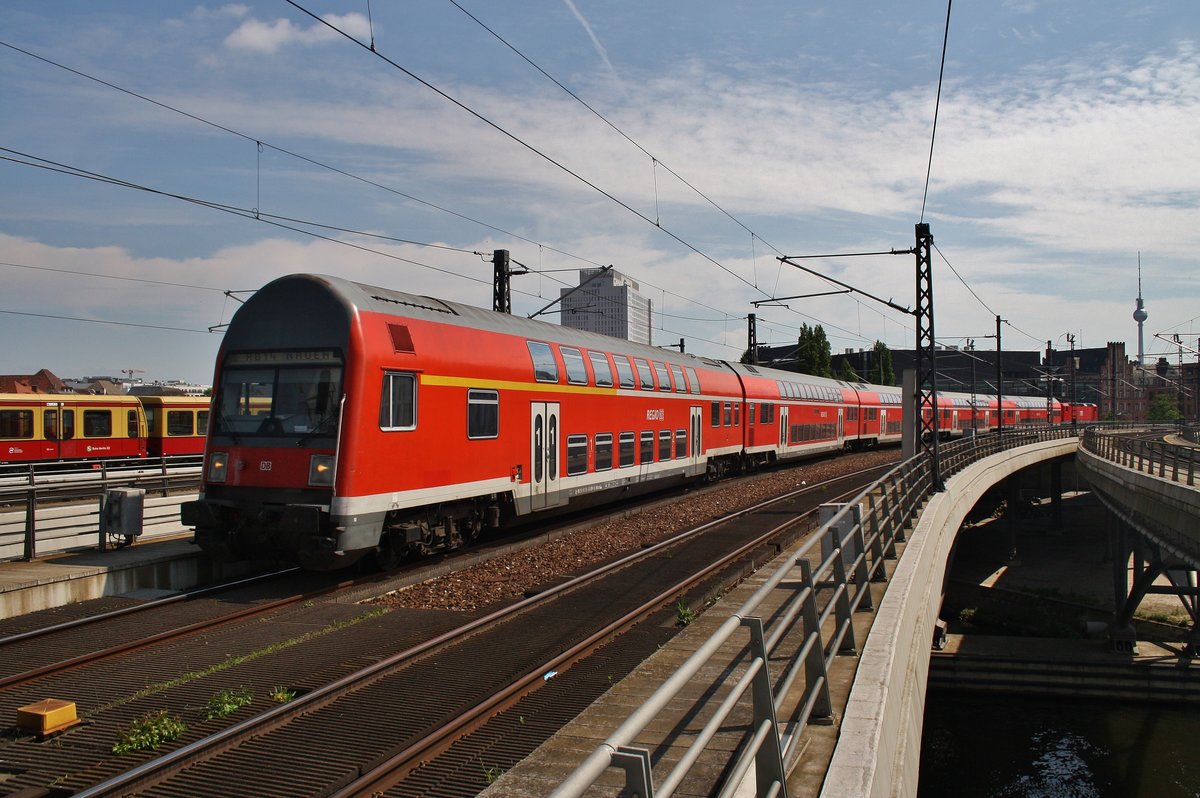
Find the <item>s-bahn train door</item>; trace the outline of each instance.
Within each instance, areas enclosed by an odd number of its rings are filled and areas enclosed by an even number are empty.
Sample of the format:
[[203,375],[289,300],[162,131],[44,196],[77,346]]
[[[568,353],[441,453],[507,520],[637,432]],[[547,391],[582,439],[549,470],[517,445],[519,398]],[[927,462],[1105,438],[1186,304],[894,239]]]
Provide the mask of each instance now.
[[533,511],[545,509],[560,504],[557,497],[559,476],[559,403],[534,402],[531,406],[531,469],[530,475],[531,507]]

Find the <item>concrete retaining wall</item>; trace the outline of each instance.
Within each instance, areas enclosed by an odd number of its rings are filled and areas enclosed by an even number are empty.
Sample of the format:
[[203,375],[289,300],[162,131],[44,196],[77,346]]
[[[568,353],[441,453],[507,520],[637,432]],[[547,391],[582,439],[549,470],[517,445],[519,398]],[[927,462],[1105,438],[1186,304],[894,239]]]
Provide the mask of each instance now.
[[924,704],[934,623],[940,608],[947,560],[958,530],[970,510],[990,487],[1026,467],[1076,453],[1077,438],[1028,445],[989,457],[963,470],[948,481],[946,490],[930,499],[895,571],[865,645],[833,757],[820,795],[826,798],[861,798],[865,796],[915,796],[917,792]]

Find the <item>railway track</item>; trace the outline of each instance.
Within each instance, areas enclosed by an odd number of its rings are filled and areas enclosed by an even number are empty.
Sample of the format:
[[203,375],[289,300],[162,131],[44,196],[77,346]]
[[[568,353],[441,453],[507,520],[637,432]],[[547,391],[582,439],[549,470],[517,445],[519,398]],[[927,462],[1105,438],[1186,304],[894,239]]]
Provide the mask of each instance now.
[[[808,486],[792,495],[804,508],[774,504],[708,524],[588,574],[530,591],[536,595],[485,613],[373,607],[317,600],[303,612],[283,610],[270,628],[292,624],[304,627],[306,640],[262,656],[242,654],[245,664],[171,686],[101,709],[92,728],[84,727],[64,736],[57,758],[62,788],[85,795],[260,795],[371,794],[400,779],[397,794],[436,795],[430,780],[449,784],[447,794],[464,795],[462,778],[485,787],[488,767],[504,768],[552,730],[551,715],[574,716],[570,701],[562,702],[562,713],[530,710],[531,723],[518,722],[523,708],[495,715],[505,707],[544,698],[561,686],[572,685],[571,699],[586,704],[673,635],[677,607],[701,606],[706,594],[722,590],[745,568],[731,561],[763,561],[779,547],[762,537],[792,534],[803,515],[848,487],[844,478],[842,488]],[[180,739],[181,747],[158,759],[131,754],[116,758],[110,751],[112,727],[162,705],[185,716],[219,685],[252,686],[256,696],[282,685],[296,697],[274,707],[262,697],[224,719],[196,721]],[[481,756],[478,766],[462,766],[462,734],[479,726],[476,735],[496,735],[484,722],[493,715],[518,728],[503,731],[505,756]],[[35,757],[14,756],[21,745],[0,746],[0,771],[35,767]],[[209,637],[209,647],[230,648],[252,622],[228,625]],[[156,659],[189,660],[188,648],[169,645],[155,648]],[[146,651],[122,659],[121,672],[145,663]],[[263,631],[263,642],[279,647],[281,634]],[[714,566],[719,551],[730,560]],[[369,781],[355,782],[364,773],[373,773]],[[414,772],[414,760],[428,763]]]

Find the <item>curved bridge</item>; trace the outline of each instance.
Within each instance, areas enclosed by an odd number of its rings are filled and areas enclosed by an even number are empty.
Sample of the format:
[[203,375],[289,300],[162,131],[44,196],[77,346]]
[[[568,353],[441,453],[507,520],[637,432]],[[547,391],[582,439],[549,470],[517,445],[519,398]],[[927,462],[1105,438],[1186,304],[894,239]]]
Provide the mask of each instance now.
[[1079,470],[1092,486],[1095,494],[1120,521],[1113,540],[1115,606],[1120,607],[1110,632],[1117,651],[1136,651],[1136,632],[1132,622],[1134,614],[1143,598],[1150,592],[1177,594],[1194,622],[1189,646],[1193,655],[1200,653],[1200,597],[1197,574],[1200,569],[1200,450],[1193,445],[1167,442],[1178,429],[1174,427],[1119,431],[1088,429],[1081,444],[1077,461]]

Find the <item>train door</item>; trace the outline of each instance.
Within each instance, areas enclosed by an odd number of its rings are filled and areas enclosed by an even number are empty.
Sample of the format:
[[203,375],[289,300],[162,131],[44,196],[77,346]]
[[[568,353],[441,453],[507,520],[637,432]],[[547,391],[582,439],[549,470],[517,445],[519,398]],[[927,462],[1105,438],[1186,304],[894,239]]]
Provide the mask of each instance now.
[[879,429],[878,430],[878,437],[881,438],[886,434],[887,428],[887,408],[880,408],[878,412]]
[[845,441],[844,416],[844,408],[840,407],[838,409],[837,432],[837,440],[840,445],[844,445]]
[[788,412],[789,408],[785,405],[780,407],[779,418],[780,418],[779,445],[779,449],[781,453],[785,450],[788,442]]
[[559,429],[559,403],[533,402],[531,406],[531,472],[530,476],[531,506],[533,511],[545,509],[559,504],[557,498],[559,474],[558,449]]
[[698,466],[704,463],[705,459],[702,442],[702,436],[703,408],[693,405],[690,409],[690,424],[689,465]]
[[43,456],[55,459],[63,458],[62,433],[62,403],[48,403],[43,410],[43,436],[45,440],[45,452]]

